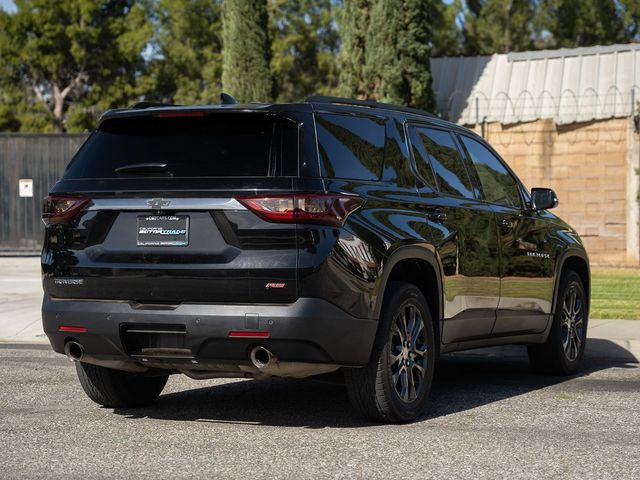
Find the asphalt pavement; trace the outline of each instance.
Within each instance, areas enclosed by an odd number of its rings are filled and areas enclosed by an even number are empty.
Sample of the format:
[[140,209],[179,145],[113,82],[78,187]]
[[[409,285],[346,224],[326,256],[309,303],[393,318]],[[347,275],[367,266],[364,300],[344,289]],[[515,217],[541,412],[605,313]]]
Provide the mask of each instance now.
[[101,479],[106,478],[386,478],[595,478],[640,479],[640,370],[639,365],[640,321],[592,320],[584,368],[577,377],[543,377],[529,371],[524,347],[512,346],[443,356],[439,362],[428,409],[418,421],[405,425],[377,425],[361,420],[351,408],[339,373],[316,380],[191,380],[183,376],[172,376],[156,404],[142,409],[107,409],[90,402],[77,382],[73,363],[50,350],[42,333],[39,319],[40,285],[36,259],[0,259],[0,479],[27,478]]
[[110,478],[418,478],[491,478],[640,479],[640,370],[637,364],[589,359],[581,375],[571,378],[548,377],[531,374],[522,350],[514,347],[506,355],[452,355],[440,360],[428,410],[419,421],[406,425],[375,425],[359,419],[351,408],[338,375],[319,381],[273,380],[269,381],[235,380],[194,381],[182,376],[171,377],[163,394],[153,406],[140,409],[106,409],[92,403],[80,389],[72,362],[42,346],[4,344],[0,348],[0,478],[37,478],[93,479]]

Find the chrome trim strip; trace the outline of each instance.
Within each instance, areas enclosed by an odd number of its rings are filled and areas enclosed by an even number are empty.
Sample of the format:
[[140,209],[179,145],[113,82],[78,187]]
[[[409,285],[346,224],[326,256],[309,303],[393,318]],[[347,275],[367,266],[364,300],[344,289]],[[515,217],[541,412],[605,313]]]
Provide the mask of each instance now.
[[155,197],[153,198],[105,198],[93,199],[86,210],[92,211],[103,210],[130,210],[141,211],[166,210],[247,210],[240,202],[232,198],[163,198]]

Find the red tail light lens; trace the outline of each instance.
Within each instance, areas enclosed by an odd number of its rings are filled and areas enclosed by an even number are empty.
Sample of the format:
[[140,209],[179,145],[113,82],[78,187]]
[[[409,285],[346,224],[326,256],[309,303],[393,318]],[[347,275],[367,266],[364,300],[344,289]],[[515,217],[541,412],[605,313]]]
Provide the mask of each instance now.
[[74,197],[68,196],[50,195],[44,199],[43,206],[42,221],[47,225],[65,223],[75,217],[89,201],[89,199],[84,197]]
[[355,196],[331,194],[299,194],[295,195],[265,196],[260,197],[238,198],[238,200],[249,209],[267,221],[281,223],[306,223],[336,226],[341,226],[349,215],[363,204],[363,200]]

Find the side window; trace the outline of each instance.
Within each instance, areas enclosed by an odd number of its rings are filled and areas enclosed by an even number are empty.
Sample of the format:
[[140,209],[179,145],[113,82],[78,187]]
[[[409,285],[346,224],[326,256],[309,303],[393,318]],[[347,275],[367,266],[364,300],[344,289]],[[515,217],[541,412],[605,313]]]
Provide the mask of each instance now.
[[365,180],[377,180],[380,176],[384,154],[385,132],[384,121],[371,117],[332,114],[315,114],[318,142],[318,147],[324,177]]
[[487,202],[511,207],[522,208],[522,203],[519,188],[517,182],[503,164],[492,152],[479,142],[469,137],[462,135],[460,137],[477,172],[485,198]]
[[474,198],[473,190],[464,163],[454,139],[449,132],[441,130],[422,127],[411,127],[411,138],[418,168],[422,175],[427,175],[425,180],[429,181],[428,173],[430,164],[435,176],[437,186],[442,193],[467,198]]
[[384,164],[382,176],[383,181],[388,182],[406,188],[415,188],[415,175],[411,167],[407,153],[404,147],[406,140],[404,132],[404,126],[396,119],[392,119],[387,122],[386,127],[386,138],[384,158]]
[[436,185],[434,175],[426,148],[424,142],[419,136],[418,129],[414,127],[409,127],[409,134],[412,152],[415,159],[416,165],[418,172],[422,178],[427,184],[430,187],[434,190],[436,189]]

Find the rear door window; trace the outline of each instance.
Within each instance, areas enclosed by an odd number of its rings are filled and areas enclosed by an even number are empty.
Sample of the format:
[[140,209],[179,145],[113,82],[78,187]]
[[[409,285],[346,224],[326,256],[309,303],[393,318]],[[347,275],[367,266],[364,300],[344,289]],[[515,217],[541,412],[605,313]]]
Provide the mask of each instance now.
[[501,161],[486,147],[477,141],[464,135],[460,135],[460,139],[464,145],[475,168],[484,194],[485,200],[490,203],[517,208],[522,208],[522,202],[518,183]]
[[[94,178],[119,178],[138,175],[152,176],[192,177],[297,176],[298,142],[297,126],[284,119],[276,119],[260,114],[237,114],[225,113],[200,116],[139,116],[107,120],[88,139],[69,166],[65,174],[65,179]],[[151,169],[115,171],[120,168],[140,164],[167,164],[154,173]]]
[[335,114],[315,114],[318,143],[318,148],[324,177],[363,180],[378,180],[381,174],[384,153],[385,135],[385,126],[383,120],[373,117]]
[[[469,177],[462,157],[454,139],[450,133],[446,131],[432,128],[412,126],[410,130],[410,137],[416,160],[418,170],[427,182],[431,181],[429,175],[435,175],[435,183],[441,193],[467,198],[475,198]],[[429,174],[432,168],[433,173]]]

